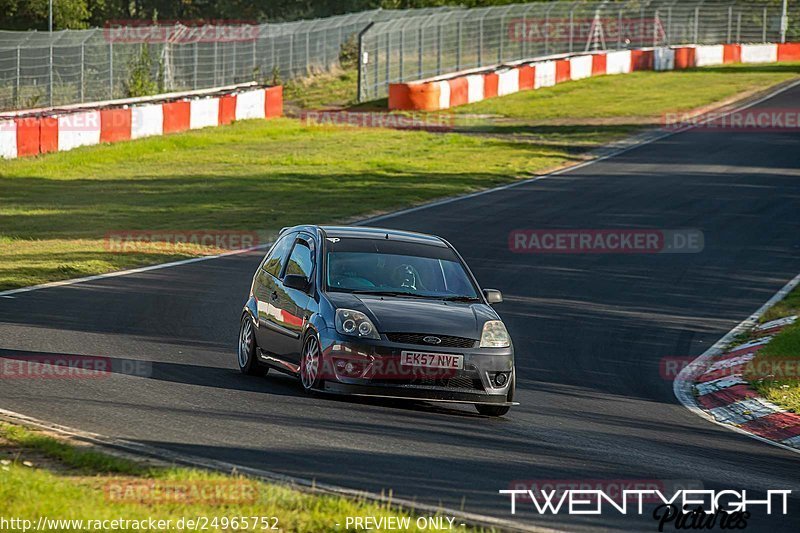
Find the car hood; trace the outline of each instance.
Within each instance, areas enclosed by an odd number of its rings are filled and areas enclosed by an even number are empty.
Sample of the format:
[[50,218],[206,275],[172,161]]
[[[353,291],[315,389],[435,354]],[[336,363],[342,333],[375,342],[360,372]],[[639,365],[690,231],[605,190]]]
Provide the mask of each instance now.
[[366,295],[357,295],[346,293],[330,293],[329,297],[336,308],[347,308],[363,312],[371,319],[380,332],[422,333],[436,335],[447,335],[478,339],[480,338],[483,326],[486,321],[500,319],[495,311],[487,305],[482,303],[450,302],[434,299],[423,299]]

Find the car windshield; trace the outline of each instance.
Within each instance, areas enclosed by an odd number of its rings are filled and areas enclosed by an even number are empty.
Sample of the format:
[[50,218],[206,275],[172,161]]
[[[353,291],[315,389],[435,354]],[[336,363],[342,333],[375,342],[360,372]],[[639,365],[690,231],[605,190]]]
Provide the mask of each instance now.
[[333,243],[329,238],[326,279],[328,290],[336,291],[411,297],[463,300],[478,300],[476,289],[458,257],[449,247],[387,240],[359,239],[340,239]]

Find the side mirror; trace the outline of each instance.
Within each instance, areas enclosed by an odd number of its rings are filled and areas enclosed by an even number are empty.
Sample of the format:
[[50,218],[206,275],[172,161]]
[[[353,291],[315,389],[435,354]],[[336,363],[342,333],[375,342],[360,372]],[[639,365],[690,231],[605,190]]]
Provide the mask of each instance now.
[[499,290],[493,289],[483,289],[483,294],[489,304],[499,303],[503,302],[503,298],[502,294]]
[[301,275],[293,274],[286,274],[283,280],[284,287],[295,289],[307,293],[310,287],[310,283],[308,279]]

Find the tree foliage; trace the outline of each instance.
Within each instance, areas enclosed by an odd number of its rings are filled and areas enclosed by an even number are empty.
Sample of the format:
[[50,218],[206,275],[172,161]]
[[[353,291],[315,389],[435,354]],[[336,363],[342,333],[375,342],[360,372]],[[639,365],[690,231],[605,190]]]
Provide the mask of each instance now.
[[[211,21],[273,22],[322,17],[377,8],[400,9],[450,5],[461,5],[469,7],[514,3],[525,0],[267,0],[53,0],[55,29],[79,29],[91,26],[101,27],[110,22],[129,20],[192,21]],[[0,0],[0,29],[32,29],[47,30],[48,0]]]

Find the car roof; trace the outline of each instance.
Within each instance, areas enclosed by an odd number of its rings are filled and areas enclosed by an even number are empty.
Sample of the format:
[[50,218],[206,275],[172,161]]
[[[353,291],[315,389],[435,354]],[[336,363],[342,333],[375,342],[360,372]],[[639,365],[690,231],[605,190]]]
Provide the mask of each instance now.
[[289,230],[301,230],[312,231],[317,228],[322,231],[326,237],[337,238],[383,239],[388,238],[394,240],[447,247],[447,244],[439,237],[431,235],[394,229],[354,226],[316,226],[304,225],[291,228],[286,228],[280,232],[282,233]]

